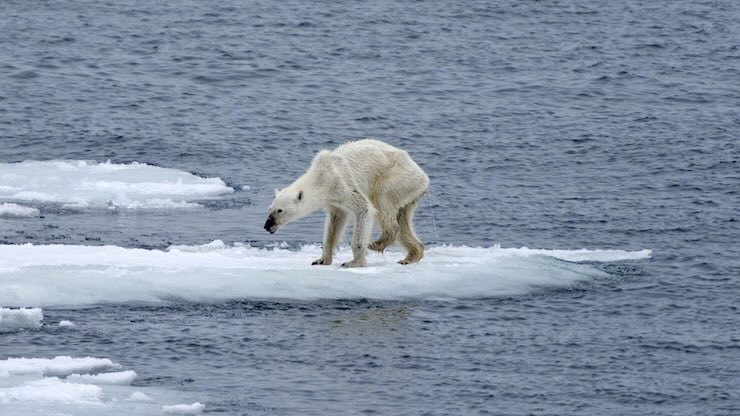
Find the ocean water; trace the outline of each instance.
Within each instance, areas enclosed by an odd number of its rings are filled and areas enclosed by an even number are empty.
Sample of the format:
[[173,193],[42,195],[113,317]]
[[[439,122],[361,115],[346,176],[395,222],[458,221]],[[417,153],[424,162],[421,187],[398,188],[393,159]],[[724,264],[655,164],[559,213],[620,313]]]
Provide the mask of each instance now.
[[[740,244],[740,167],[740,4],[734,1],[392,2],[149,2],[140,0],[52,2],[2,1],[0,13],[0,415],[153,415],[166,414],[299,415],[351,414],[652,415],[740,415]],[[431,178],[430,192],[420,203],[414,224],[428,251],[421,264],[401,267],[399,250],[369,256],[370,267],[360,270],[309,266],[319,253],[324,220],[320,212],[270,235],[262,229],[274,188],[284,187],[304,171],[317,151],[362,137],[375,137],[407,150]],[[337,253],[338,263],[351,256],[345,245]]]

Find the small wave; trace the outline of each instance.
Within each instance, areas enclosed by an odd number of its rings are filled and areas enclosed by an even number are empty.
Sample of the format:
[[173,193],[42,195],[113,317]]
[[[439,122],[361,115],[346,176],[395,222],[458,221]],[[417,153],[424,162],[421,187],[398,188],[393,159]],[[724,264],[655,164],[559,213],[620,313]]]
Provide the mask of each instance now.
[[28,80],[37,78],[40,76],[37,72],[30,70],[26,70],[10,75],[9,77],[11,78],[23,80]]
[[0,163],[0,199],[12,201],[32,201],[60,204],[67,208],[168,209],[196,208],[201,206],[193,201],[216,198],[235,192],[232,188],[227,186],[221,178],[204,178],[176,169],[164,168],[136,162],[121,164],[108,162],[100,163],[90,161],[70,160],[56,160],[54,161],[28,161],[17,163]]
[[572,262],[599,262],[650,258],[650,251],[594,250],[540,250],[524,248],[441,246],[428,248],[422,263],[406,266],[395,263],[402,257],[401,252],[371,253],[367,268],[343,269],[338,264],[353,257],[348,247],[339,249],[333,266],[311,266],[311,262],[322,255],[319,245],[306,245],[295,251],[282,248],[258,248],[240,244],[229,246],[218,240],[201,246],[173,246],[166,250],[133,249],[113,246],[33,245],[0,245],[0,304],[45,306],[140,302],[159,302],[176,299],[198,302],[209,302],[239,299],[284,299],[303,300],[363,298],[387,300],[401,299],[478,298],[523,294],[538,288],[564,286],[607,274],[592,265]]

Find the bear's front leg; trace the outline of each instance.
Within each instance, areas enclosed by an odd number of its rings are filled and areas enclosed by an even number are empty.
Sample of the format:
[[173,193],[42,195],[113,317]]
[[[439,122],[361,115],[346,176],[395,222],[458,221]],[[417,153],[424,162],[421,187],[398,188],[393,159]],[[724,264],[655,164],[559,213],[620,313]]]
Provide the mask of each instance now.
[[342,210],[335,208],[330,208],[327,212],[327,216],[325,222],[325,227],[322,254],[321,258],[314,261],[311,265],[328,265],[332,264],[333,253],[335,248],[343,233],[346,224],[347,214]]
[[367,247],[372,227],[373,216],[372,205],[364,197],[358,200],[355,211],[355,221],[353,229],[352,244],[353,260],[342,264],[342,267],[362,267],[366,266]]

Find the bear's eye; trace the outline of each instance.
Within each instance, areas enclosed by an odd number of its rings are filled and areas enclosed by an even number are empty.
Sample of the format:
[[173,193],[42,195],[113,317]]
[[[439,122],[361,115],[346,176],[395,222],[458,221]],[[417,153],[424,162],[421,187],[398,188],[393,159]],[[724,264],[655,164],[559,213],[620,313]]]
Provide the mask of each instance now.
[[278,209],[277,212],[277,213],[281,213],[284,211],[282,209]]

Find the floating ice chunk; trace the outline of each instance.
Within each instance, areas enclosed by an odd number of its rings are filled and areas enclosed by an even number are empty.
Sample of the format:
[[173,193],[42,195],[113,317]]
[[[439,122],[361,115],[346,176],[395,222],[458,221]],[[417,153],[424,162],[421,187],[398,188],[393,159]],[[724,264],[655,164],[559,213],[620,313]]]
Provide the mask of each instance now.
[[573,250],[559,250],[537,249],[531,249],[526,247],[518,248],[501,248],[497,248],[503,253],[509,252],[514,255],[530,256],[533,255],[541,255],[554,257],[563,260],[573,262],[610,262],[630,260],[637,260],[650,258],[652,254],[652,250],[625,251],[626,250],[590,250],[585,248]]
[[72,322],[68,320],[63,320],[59,322],[59,327],[63,327],[70,328],[76,327],[76,325]]
[[93,385],[67,383],[56,377],[50,377],[37,380],[26,381],[20,385],[7,388],[0,388],[0,404],[17,401],[24,402],[54,402],[70,404],[98,405],[102,405],[102,399],[103,393],[100,387]]
[[88,161],[58,160],[56,161],[28,161],[17,163],[0,163],[0,199],[20,201],[38,201],[61,204],[65,207],[76,208],[170,209],[195,208],[201,206],[191,201],[197,200],[215,198],[234,192],[232,188],[227,186],[220,178],[203,178],[181,170],[165,168],[135,162],[126,164],[117,164],[109,162],[99,163]]
[[43,319],[43,313],[41,308],[22,308],[18,309],[6,308],[0,308],[0,333],[13,331],[26,328],[33,329],[41,327],[41,322]]
[[134,402],[144,402],[146,403],[155,401],[150,397],[150,396],[141,392],[137,391],[136,391],[131,394],[131,396],[125,401]]
[[174,405],[170,406],[163,406],[162,412],[166,414],[185,415],[195,415],[201,413],[206,406],[198,402],[189,405],[185,404]]
[[52,202],[56,201],[57,197],[46,193],[35,191],[18,191],[7,195],[3,195],[4,197],[18,200],[29,201]]
[[67,381],[78,382],[86,382],[94,384],[108,384],[129,385],[136,379],[137,373],[131,369],[126,371],[95,374],[72,374],[67,377]]
[[52,359],[44,358],[9,358],[5,360],[0,360],[0,371],[7,371],[10,375],[29,374],[36,374],[50,376],[65,376],[76,373],[81,374],[108,371],[120,368],[119,364],[114,363],[110,360],[105,358],[95,358],[91,357],[77,358],[66,356],[58,356]]
[[0,206],[0,217],[11,218],[27,218],[39,216],[40,213],[38,209],[24,206],[13,203],[2,203]]
[[229,246],[218,240],[201,246],[173,246],[166,250],[131,249],[113,246],[30,245],[0,245],[0,304],[21,306],[30,304],[39,306],[74,305],[116,302],[159,302],[174,299],[209,302],[239,298],[262,299],[295,299],[302,300],[364,298],[377,299],[398,299],[477,298],[518,295],[544,287],[562,287],[607,274],[590,264],[573,263],[573,260],[593,262],[645,259],[650,257],[651,251],[595,250],[537,250],[521,248],[441,246],[428,248],[421,263],[405,266],[396,264],[402,253],[389,251],[384,255],[370,253],[367,268],[343,269],[338,265],[353,255],[347,246],[339,250],[334,265],[326,267],[311,266],[311,262],[322,255],[319,245],[307,245],[296,251],[280,247],[260,248],[243,245]]
[[[8,359],[0,360],[0,415],[103,415],[117,416],[162,414],[165,403],[184,403],[184,397],[182,393],[154,387],[134,387],[130,384],[136,377],[136,372],[131,370],[114,372],[103,372],[119,366],[108,359],[57,357],[52,359],[36,358]],[[204,408],[198,402],[191,405],[180,405],[172,407],[173,414],[197,414]],[[57,374],[50,377],[44,374]]]

